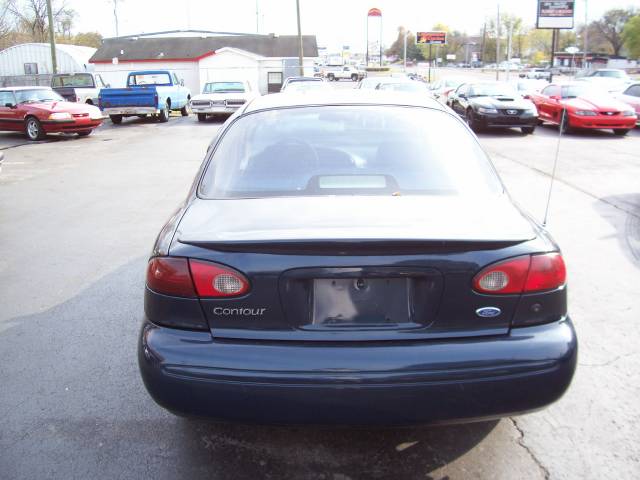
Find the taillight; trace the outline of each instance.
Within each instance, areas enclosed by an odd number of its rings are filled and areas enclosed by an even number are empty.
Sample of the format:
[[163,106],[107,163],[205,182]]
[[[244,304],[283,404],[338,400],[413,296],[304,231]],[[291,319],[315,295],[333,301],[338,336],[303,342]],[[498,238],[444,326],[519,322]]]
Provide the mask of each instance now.
[[236,271],[221,265],[190,259],[189,263],[196,290],[199,297],[230,297],[243,295],[249,291],[249,282],[243,275]]
[[189,270],[188,260],[184,258],[160,257],[155,257],[150,260],[148,265],[146,282],[148,287],[152,290],[159,293],[167,295],[185,297],[196,297],[195,291]]
[[147,286],[155,292],[171,296],[186,297],[230,297],[243,295],[249,291],[249,282],[242,274],[228,267],[208,262],[190,259],[174,257],[154,257],[149,261],[147,273]]
[[544,254],[528,255],[517,257],[490,265],[477,274],[473,280],[473,287],[476,292],[487,294],[511,294],[524,293],[556,289],[566,283],[566,269],[562,256],[558,253],[548,253]]

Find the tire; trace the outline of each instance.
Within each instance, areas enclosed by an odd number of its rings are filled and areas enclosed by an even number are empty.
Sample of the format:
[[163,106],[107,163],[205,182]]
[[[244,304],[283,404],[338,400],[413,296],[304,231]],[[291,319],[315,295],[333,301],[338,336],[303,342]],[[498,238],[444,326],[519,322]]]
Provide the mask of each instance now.
[[353,74],[351,75],[351,79],[353,82],[357,82],[358,80],[358,76],[357,74]]
[[31,116],[26,118],[25,125],[25,134],[28,139],[32,141],[37,141],[42,140],[46,137],[46,133],[44,131],[40,122],[37,118]]
[[534,126],[529,126],[527,127],[521,127],[521,129],[522,133],[526,135],[533,134],[535,130],[536,127]]
[[334,81],[336,80],[334,74],[328,74],[327,77],[328,81]]
[[561,115],[561,119],[559,127],[562,134],[565,134],[570,133],[571,129],[569,119],[567,114],[565,110]]
[[185,117],[189,115],[188,105],[186,105],[181,108],[180,112],[183,117]]
[[118,125],[122,123],[122,119],[123,119],[122,115],[110,115],[111,122],[116,125]]
[[161,123],[165,123],[169,121],[170,110],[169,109],[169,105],[167,102],[164,109],[159,112],[158,117],[158,121]]
[[476,122],[474,118],[473,111],[470,107],[466,112],[465,116],[465,120],[467,124],[472,131],[476,132],[478,131],[478,127]]
[[92,132],[94,130],[90,130],[86,131],[78,132],[77,133],[79,137],[84,137],[89,136]]
[[206,121],[207,117],[207,114],[203,113],[198,113],[197,116],[199,122],[203,122]]
[[630,129],[614,129],[613,132],[615,135],[620,136],[625,136],[629,133]]

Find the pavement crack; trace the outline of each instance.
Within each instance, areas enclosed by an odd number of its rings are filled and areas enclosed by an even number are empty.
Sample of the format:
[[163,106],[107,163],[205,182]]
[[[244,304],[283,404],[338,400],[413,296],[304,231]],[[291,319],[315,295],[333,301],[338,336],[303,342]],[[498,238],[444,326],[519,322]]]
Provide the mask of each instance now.
[[534,462],[538,467],[543,474],[545,480],[550,480],[550,473],[547,467],[545,467],[529,447],[526,445],[524,440],[525,434],[524,432],[513,417],[509,417],[509,419],[517,431],[519,435],[517,442],[529,455]]

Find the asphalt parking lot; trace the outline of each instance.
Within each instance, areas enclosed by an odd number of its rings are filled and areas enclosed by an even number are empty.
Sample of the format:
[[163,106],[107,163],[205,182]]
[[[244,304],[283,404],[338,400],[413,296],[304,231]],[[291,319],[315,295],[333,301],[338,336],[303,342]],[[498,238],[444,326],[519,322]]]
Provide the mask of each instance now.
[[[640,128],[621,139],[608,132],[576,133],[562,138],[548,225],[564,252],[569,278],[570,310],[580,341],[579,366],[572,386],[563,399],[541,412],[494,422],[410,429],[322,429],[215,424],[175,417],[153,404],[139,378],[135,355],[147,258],[158,230],[185,195],[219,123],[175,116],[166,124],[132,119],[115,128],[108,122],[88,138],[56,137],[30,145],[18,134],[0,133],[0,149],[7,155],[0,179],[0,478],[14,479],[186,478],[195,479],[253,478],[346,480],[376,478],[439,479],[640,478],[640,294]],[[527,137],[515,130],[478,135],[514,198],[539,219],[543,216],[557,141],[557,129],[543,126]]]

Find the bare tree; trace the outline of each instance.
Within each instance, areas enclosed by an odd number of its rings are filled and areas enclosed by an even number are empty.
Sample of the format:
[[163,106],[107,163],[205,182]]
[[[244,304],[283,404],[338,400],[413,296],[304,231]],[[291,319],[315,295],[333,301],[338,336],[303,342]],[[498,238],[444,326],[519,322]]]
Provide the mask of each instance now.
[[[48,38],[48,34],[49,28],[48,21],[46,0],[9,0],[7,4],[8,11],[16,19],[19,29],[30,36],[33,42],[46,42]],[[54,25],[60,25],[64,21],[65,28],[70,31],[75,12],[67,6],[64,0],[60,1],[52,0],[52,12],[54,20]]]
[[596,29],[609,44],[614,55],[619,55],[624,43],[622,36],[622,32],[626,23],[635,13],[635,9],[613,9],[606,12],[600,20],[593,22],[593,24]]
[[3,1],[0,5],[0,49],[6,48],[6,44],[7,40],[11,33],[11,28],[9,12],[7,3]]

